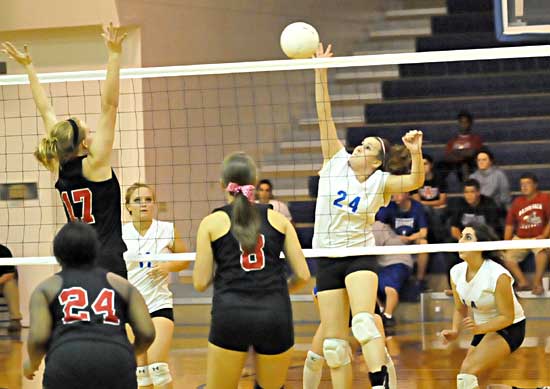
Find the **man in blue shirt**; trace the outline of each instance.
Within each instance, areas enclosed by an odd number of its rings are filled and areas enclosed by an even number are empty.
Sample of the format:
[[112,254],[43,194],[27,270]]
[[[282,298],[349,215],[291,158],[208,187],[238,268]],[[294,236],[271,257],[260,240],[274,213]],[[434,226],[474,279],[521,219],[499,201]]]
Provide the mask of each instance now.
[[[410,198],[409,193],[401,193],[392,195],[392,200],[387,207],[380,208],[375,219],[391,226],[395,233],[401,237],[401,241],[406,244],[427,244],[428,228],[427,216],[421,203]],[[417,255],[417,277],[419,288],[423,291],[427,291],[427,285],[425,279],[429,257],[427,253],[421,253]]]

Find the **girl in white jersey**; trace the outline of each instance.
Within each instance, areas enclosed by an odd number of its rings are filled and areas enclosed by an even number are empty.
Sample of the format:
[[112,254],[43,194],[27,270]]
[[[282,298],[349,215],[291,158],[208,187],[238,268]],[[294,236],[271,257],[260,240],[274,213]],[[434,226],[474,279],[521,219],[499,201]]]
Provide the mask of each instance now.
[[[488,258],[488,254],[479,252],[459,252],[459,256],[465,261],[456,265],[451,269],[451,282],[455,304],[452,329],[442,331],[441,335],[446,343],[457,338],[462,327],[471,331],[474,335],[470,348],[457,376],[457,389],[475,389],[480,388],[477,377],[494,367],[506,357],[519,348],[525,337],[525,319],[524,312],[515,295],[512,286],[514,281],[507,269]],[[464,228],[459,243],[499,240],[490,228],[484,225],[470,224]],[[468,314],[469,307],[473,313],[473,320]]]
[[[350,156],[338,139],[335,124],[332,117],[326,69],[316,69],[316,101],[324,163],[319,173],[320,178],[315,217],[314,248],[339,248],[342,252],[339,258],[325,258],[318,261],[317,285],[321,320],[323,325],[323,353],[331,372],[332,381],[335,388],[351,388],[352,379],[350,346],[347,341],[349,308],[352,312],[352,332],[360,343],[368,366],[371,384],[374,389],[388,388],[388,378],[384,338],[374,319],[374,309],[377,295],[378,279],[374,270],[377,260],[373,257],[346,257],[345,248],[374,246],[375,242],[371,227],[377,210],[388,203],[392,193],[407,192],[420,187],[424,181],[424,174],[422,154],[422,131],[409,131],[402,139],[411,156],[412,162],[410,174],[397,176],[386,172],[396,153],[387,140],[377,137],[366,137]],[[325,52],[321,43],[315,57],[332,57],[330,44]]]
[[[170,374],[168,362],[169,351],[171,347],[174,325],[172,294],[168,287],[168,277],[170,272],[178,272],[188,267],[189,262],[127,262],[128,278],[129,282],[135,286],[144,297],[157,334],[155,340],[147,352],[137,356],[137,372],[138,384],[140,388],[172,388],[172,378]],[[123,238],[128,248],[127,254],[143,254],[178,253],[187,251],[185,245],[173,223],[156,220],[154,216],[155,210],[155,193],[150,186],[140,183],[135,183],[125,192],[126,207],[132,218],[132,222],[124,224],[122,231]]]

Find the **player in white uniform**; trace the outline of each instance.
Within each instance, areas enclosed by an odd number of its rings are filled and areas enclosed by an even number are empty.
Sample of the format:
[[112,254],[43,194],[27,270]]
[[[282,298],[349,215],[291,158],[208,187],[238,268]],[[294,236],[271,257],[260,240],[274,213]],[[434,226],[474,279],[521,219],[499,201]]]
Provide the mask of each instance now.
[[[479,252],[459,252],[459,256],[465,261],[456,265],[451,269],[451,282],[455,304],[452,329],[441,331],[444,343],[457,339],[462,327],[471,331],[474,335],[470,348],[457,376],[457,389],[475,389],[480,388],[477,377],[494,367],[519,347],[525,338],[525,319],[524,312],[513,291],[514,280],[506,268],[488,258],[488,253]],[[460,243],[499,240],[490,228],[484,225],[470,224],[463,229]],[[468,314],[469,307],[473,313],[473,320]]]
[[[189,262],[177,262],[127,262],[128,279],[140,292],[144,298],[153,321],[157,335],[154,342],[145,354],[137,355],[137,370],[138,384],[140,388],[172,388],[172,380],[169,369],[168,360],[174,328],[174,322],[172,294],[168,287],[169,272],[178,272],[188,267]],[[126,207],[132,217],[132,222],[124,224],[122,230],[123,238],[128,248],[127,254],[144,254],[177,253],[187,251],[185,245],[174,226],[171,222],[158,221],[154,218],[155,208],[155,194],[151,187],[145,184],[135,183],[127,190],[125,198],[126,202]]]
[[[378,280],[375,272],[376,258],[367,256],[361,257],[346,257],[345,248],[375,246],[375,241],[371,227],[378,209],[388,203],[392,193],[408,192],[421,186],[425,180],[422,155],[422,131],[410,131],[402,138],[404,143],[412,161],[410,174],[397,176],[386,172],[395,159],[403,155],[386,140],[378,137],[366,137],[350,156],[338,139],[335,125],[332,117],[326,69],[316,69],[316,101],[324,163],[320,173],[319,189],[316,206],[315,227],[313,248],[341,248],[341,258],[321,258],[318,263],[317,284],[320,313],[324,333],[323,353],[331,372],[332,381],[335,388],[352,388],[351,354],[347,339],[349,311],[351,306],[352,316],[352,332],[361,345],[368,368],[371,384],[374,389],[387,389],[388,377],[384,338],[381,331],[376,325],[374,310],[377,296]],[[331,45],[324,51],[321,43],[316,57],[332,57]]]

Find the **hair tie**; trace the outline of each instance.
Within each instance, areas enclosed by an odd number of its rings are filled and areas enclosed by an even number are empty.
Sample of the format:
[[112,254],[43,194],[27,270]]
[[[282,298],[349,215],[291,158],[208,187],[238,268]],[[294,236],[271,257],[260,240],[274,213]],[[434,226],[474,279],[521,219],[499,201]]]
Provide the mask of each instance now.
[[73,138],[72,145],[73,143],[73,148],[76,148],[79,142],[78,143],[79,137],[79,128],[76,122],[72,119],[67,119],[67,122],[71,125],[73,132]]
[[241,185],[231,182],[226,186],[226,191],[234,195],[241,193],[251,202],[254,202],[255,198],[254,197],[255,190],[255,186],[251,185]]

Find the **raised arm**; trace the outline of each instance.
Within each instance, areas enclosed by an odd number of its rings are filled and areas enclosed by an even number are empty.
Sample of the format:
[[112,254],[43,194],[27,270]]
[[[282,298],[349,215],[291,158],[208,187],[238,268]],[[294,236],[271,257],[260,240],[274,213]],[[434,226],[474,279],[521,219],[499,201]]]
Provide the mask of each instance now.
[[[338,139],[336,127],[332,116],[331,103],[328,86],[327,68],[321,69],[315,69],[315,86],[316,106],[320,130],[320,135],[323,157],[325,162],[329,160],[339,151],[344,147],[341,141]],[[321,43],[320,43],[316,53],[316,58],[325,58],[333,56],[330,43],[324,51]]]
[[404,175],[390,175],[387,180],[384,191],[386,196],[388,196],[394,193],[409,192],[414,190],[423,185],[425,176],[422,152],[422,145],[423,135],[422,131],[412,130],[413,131],[408,131],[402,139],[404,144],[411,154],[411,170],[410,174]]
[[88,162],[95,168],[106,167],[110,169],[111,155],[115,134],[115,129],[116,117],[119,101],[119,86],[120,58],[122,50],[122,43],[128,34],[121,33],[119,27],[114,27],[111,23],[104,31],[102,35],[108,50],[107,76],[101,92],[101,113],[96,131],[94,135],[94,139],[89,148]]
[[34,102],[42,118],[47,135],[54,125],[58,120],[47,96],[39,80],[30,55],[29,50],[27,45],[24,45],[24,53],[19,51],[12,43],[8,42],[2,43],[3,51],[5,53],[12,59],[19,63],[25,70],[29,79],[32,94]]

